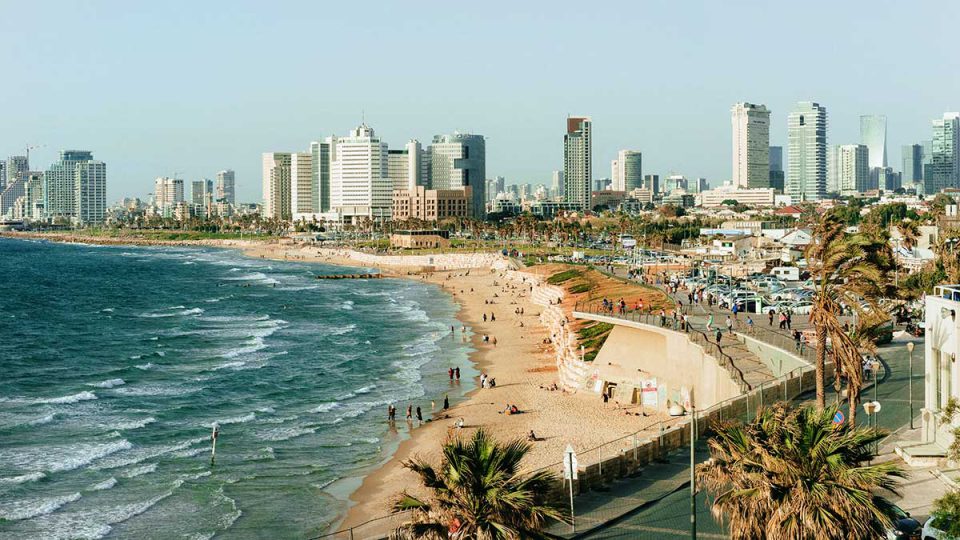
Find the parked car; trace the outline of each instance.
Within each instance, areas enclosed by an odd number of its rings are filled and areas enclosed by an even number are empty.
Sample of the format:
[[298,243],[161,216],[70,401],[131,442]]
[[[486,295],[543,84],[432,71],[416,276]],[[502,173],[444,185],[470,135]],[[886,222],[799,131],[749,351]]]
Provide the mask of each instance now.
[[812,311],[813,303],[806,301],[801,301],[794,303],[790,310],[795,314],[808,314]]
[[889,540],[921,540],[921,532],[923,528],[918,520],[911,517],[909,513],[904,511],[895,505],[893,508],[895,515],[893,522],[893,527],[888,529],[885,536]]
[[921,539],[924,540],[960,540],[957,537],[946,534],[940,527],[945,527],[946,525],[941,523],[932,515],[925,523],[922,528]]

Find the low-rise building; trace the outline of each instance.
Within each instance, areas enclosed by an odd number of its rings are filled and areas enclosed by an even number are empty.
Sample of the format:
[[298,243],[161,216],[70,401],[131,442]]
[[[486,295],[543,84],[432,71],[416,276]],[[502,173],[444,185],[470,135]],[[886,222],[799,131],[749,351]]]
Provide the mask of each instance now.
[[396,248],[420,249],[429,248],[438,248],[449,247],[450,243],[449,236],[449,231],[443,230],[404,230],[395,232],[390,236],[391,247]]
[[467,218],[472,217],[472,192],[470,187],[459,189],[427,189],[423,186],[415,186],[414,189],[395,190],[393,194],[392,216],[394,220],[401,221],[409,219],[419,219],[425,221],[436,221],[447,218]]
[[751,206],[773,206],[775,199],[775,188],[736,189],[725,186],[724,187],[702,192],[699,196],[700,200],[700,205],[706,208],[717,207],[721,206],[726,201],[732,200],[744,205]]

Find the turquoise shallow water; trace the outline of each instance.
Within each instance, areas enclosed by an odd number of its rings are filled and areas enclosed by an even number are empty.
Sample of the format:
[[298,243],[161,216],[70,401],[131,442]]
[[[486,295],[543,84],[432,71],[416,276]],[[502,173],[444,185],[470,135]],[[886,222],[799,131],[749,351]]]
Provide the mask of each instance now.
[[[397,403],[401,420],[407,403],[421,406],[428,417],[431,398],[441,402],[444,392],[459,398],[474,373],[468,361],[469,346],[461,337],[452,299],[433,286],[408,280],[315,280],[317,274],[343,272],[331,266],[246,258],[236,251],[175,248],[105,247],[0,239],[0,460],[0,538],[303,538],[323,532],[346,510],[341,488],[385,458],[404,434],[390,431],[385,421],[387,403]],[[210,425],[221,424],[216,465],[210,466]],[[464,386],[450,386],[446,367],[461,366]]]

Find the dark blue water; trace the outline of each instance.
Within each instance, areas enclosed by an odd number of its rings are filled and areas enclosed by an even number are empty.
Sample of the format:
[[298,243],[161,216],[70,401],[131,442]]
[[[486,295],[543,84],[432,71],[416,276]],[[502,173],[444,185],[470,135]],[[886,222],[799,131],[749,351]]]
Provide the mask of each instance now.
[[[252,259],[230,250],[105,247],[0,239],[0,538],[299,538],[319,533],[344,513],[343,497],[357,478],[391,452],[407,428],[391,433],[385,421],[386,404],[396,402],[402,412],[409,401],[429,412],[431,399],[441,400],[445,391],[458,396],[465,388],[449,388],[446,367],[460,366],[469,381],[468,344],[449,334],[457,306],[436,287],[408,280],[316,280],[314,275],[344,270],[322,265]],[[210,430],[215,421],[221,425],[216,464],[210,464]]]

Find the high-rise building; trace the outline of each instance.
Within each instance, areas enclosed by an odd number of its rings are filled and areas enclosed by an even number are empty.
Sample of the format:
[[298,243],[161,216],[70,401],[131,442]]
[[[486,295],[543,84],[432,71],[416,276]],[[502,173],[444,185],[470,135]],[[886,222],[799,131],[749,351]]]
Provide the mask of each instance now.
[[788,167],[785,190],[794,202],[809,201],[817,201],[825,196],[827,175],[827,112],[825,107],[813,102],[800,102],[788,117]]
[[44,172],[43,203],[44,217],[51,220],[59,218],[72,219],[76,216],[76,187],[77,165],[84,162],[93,161],[92,153],[88,151],[74,150],[62,150],[60,154],[60,159]]
[[85,161],[77,164],[75,168],[75,185],[76,221],[82,225],[100,224],[105,221],[106,213],[106,164],[101,161]]
[[555,170],[552,173],[552,183],[551,187],[553,196],[558,197],[564,197],[564,175],[563,171]]
[[167,216],[171,215],[174,207],[179,203],[184,202],[184,181],[178,178],[162,177],[157,177],[155,181],[154,203],[162,215]]
[[8,183],[19,178],[29,170],[29,161],[27,156],[9,156],[6,162],[6,180]]
[[871,183],[871,179],[869,163],[869,150],[867,146],[862,144],[836,146],[836,163],[838,190],[842,196],[853,196],[876,188]]
[[331,164],[331,140],[329,137],[325,142],[315,141],[311,142],[310,147],[310,151],[312,155],[312,184],[317,191],[317,207],[319,212],[324,213],[329,212],[331,208],[330,168]]
[[14,207],[15,202],[20,198],[24,196],[25,190],[25,186],[26,172],[16,179],[7,182],[6,186],[0,190],[0,219],[11,217]]
[[5,188],[6,184],[7,175],[6,170],[6,162],[1,160],[0,161],[0,192]]
[[291,190],[291,214],[315,214],[319,212],[319,195],[317,186],[313,182],[314,177],[313,152],[298,152],[291,154],[290,176]]
[[944,113],[943,118],[933,120],[933,138],[931,142],[930,163],[924,166],[924,191],[928,194],[935,194],[947,187],[960,187],[960,112]]
[[236,205],[235,190],[235,175],[234,170],[227,170],[219,171],[216,176],[216,198],[218,202],[226,203],[232,205]]
[[345,222],[357,222],[362,219],[387,220],[391,214],[393,186],[388,175],[388,146],[378,138],[373,129],[363,123],[345,137],[329,137],[326,141],[330,149],[330,198],[331,210],[337,211]]
[[643,183],[642,187],[646,189],[651,190],[652,195],[655,196],[660,193],[660,179],[659,175],[655,174],[648,174],[643,177]]
[[734,105],[731,111],[732,131],[732,142],[733,184],[735,188],[769,188],[769,142],[770,112],[765,106],[745,102],[741,102]]
[[617,160],[613,160],[612,191],[630,191],[641,187],[643,183],[642,170],[642,153],[639,151],[627,150],[619,150]]
[[884,168],[888,166],[887,160],[886,143],[886,129],[887,119],[885,115],[864,115],[860,117],[860,124],[861,144],[866,145],[869,153],[869,166],[871,169],[876,168]]
[[615,159],[611,163],[611,177],[610,177],[612,189],[617,190],[621,186],[619,176],[619,161]]
[[783,168],[783,148],[780,146],[769,146],[769,152],[770,168],[769,177],[770,187],[774,189],[776,193],[783,193],[785,176]]
[[902,175],[901,179],[904,184],[914,184],[922,183],[923,177],[923,146],[919,144],[903,145],[901,152],[902,162]]
[[591,200],[592,174],[591,119],[587,117],[567,117],[566,132],[564,136],[564,201],[573,204],[582,211],[591,210]]
[[454,133],[435,136],[430,147],[431,157],[431,187],[438,190],[471,188],[473,218],[483,219],[485,212],[485,181],[486,176],[485,159],[485,138],[481,135]]
[[208,179],[203,179],[199,180],[195,180],[191,182],[191,204],[199,206],[206,206],[208,202],[208,199],[212,199],[213,191],[213,181]]
[[39,171],[32,171],[27,173],[24,188],[24,195],[23,212],[21,218],[35,221],[44,219],[43,203],[44,173]]
[[292,218],[291,197],[291,170],[292,154],[287,152],[273,152],[262,154],[262,169],[263,218],[284,220]]
[[413,191],[416,186],[426,186],[428,176],[424,173],[430,169],[430,164],[423,159],[425,155],[419,141],[412,140],[405,144],[404,150],[388,150],[388,175],[394,190],[404,189]]

